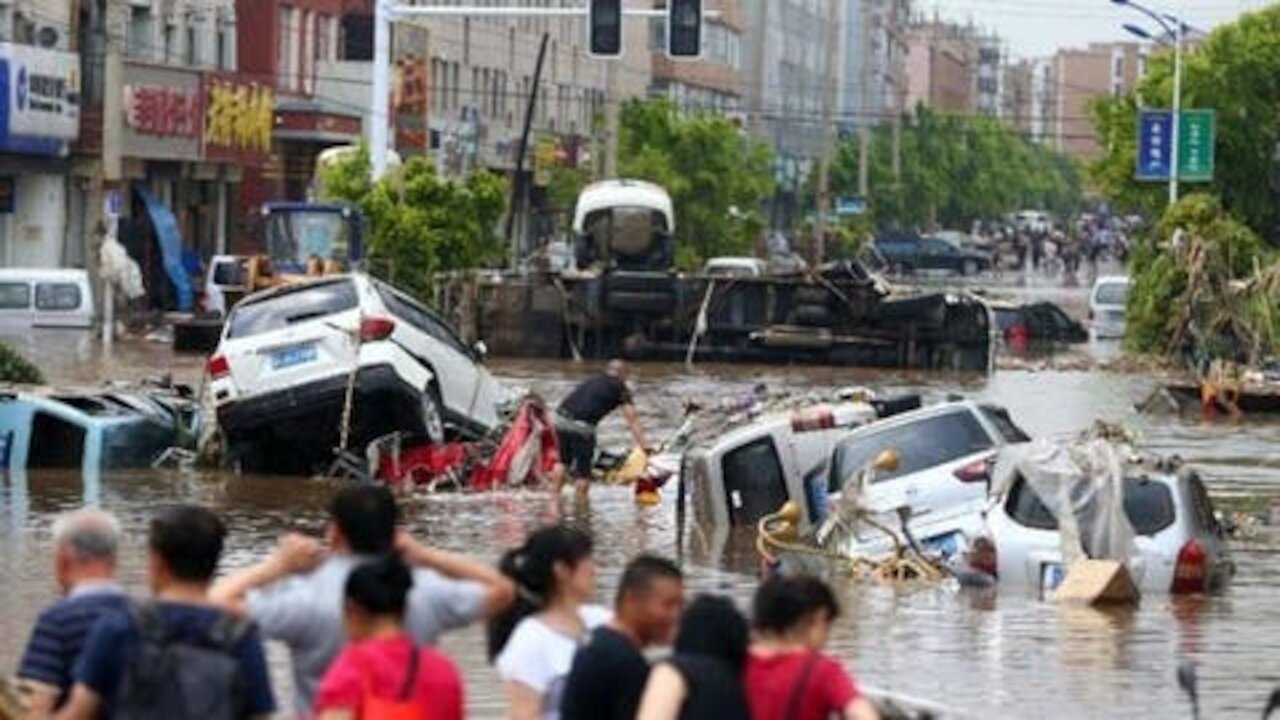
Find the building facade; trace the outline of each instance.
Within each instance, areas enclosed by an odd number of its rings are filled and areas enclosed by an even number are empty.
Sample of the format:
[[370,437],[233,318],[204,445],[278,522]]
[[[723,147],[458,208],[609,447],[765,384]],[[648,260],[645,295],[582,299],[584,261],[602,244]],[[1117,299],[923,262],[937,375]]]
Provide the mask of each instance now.
[[1055,55],[1052,73],[1053,99],[1055,104],[1048,141],[1057,149],[1079,158],[1094,158],[1102,151],[1090,115],[1090,104],[1099,97],[1118,97],[1134,89],[1146,70],[1146,48],[1138,43],[1095,43],[1084,49],[1061,50]]
[[666,19],[654,19],[650,26],[650,51],[652,58],[652,82],[649,95],[668,98],[684,112],[717,112],[738,115],[742,108],[741,74],[743,67],[743,12],[740,0],[721,0],[708,5],[707,9],[719,11],[719,17],[707,20],[704,26],[702,57],[695,59],[673,59],[666,54]]
[[907,29],[910,18],[910,0],[844,0],[844,18],[841,47],[842,56],[838,103],[842,132],[847,133],[864,126],[873,126],[887,121],[907,108],[907,71],[908,45]]
[[908,86],[907,101],[908,109],[921,105],[938,111],[960,113],[973,112],[977,107],[977,91],[978,44],[973,27],[944,22],[936,19],[914,23],[907,33],[908,52],[907,63]]
[[71,3],[40,1],[17,5],[0,3],[0,266],[53,267],[84,264],[84,245],[69,217],[76,209],[75,185],[69,179],[72,163],[71,144],[79,137],[81,81],[78,47],[72,29]]

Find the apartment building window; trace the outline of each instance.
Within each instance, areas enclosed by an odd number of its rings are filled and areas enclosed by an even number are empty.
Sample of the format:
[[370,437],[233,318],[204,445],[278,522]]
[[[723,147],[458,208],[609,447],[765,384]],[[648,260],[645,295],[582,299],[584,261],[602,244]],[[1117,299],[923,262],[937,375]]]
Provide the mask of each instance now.
[[188,23],[186,27],[185,58],[185,62],[187,66],[191,67],[200,65],[202,59],[199,55],[197,45],[197,34],[196,29],[193,24]]
[[333,60],[333,30],[334,18],[327,14],[318,14],[316,18],[314,57],[317,62],[321,62]]
[[1119,81],[1123,78],[1124,72],[1124,56],[1115,56],[1113,59],[1113,78]]
[[146,58],[153,58],[155,54],[154,23],[154,16],[149,6],[130,6],[130,16],[127,39],[128,46],[126,50],[126,54],[133,57]]
[[219,69],[228,70],[235,69],[235,26],[225,18],[220,16],[217,20],[216,27],[215,63]]
[[432,58],[430,62],[430,80],[429,95],[433,100],[437,97],[443,97],[442,79],[441,62],[438,58]]
[[178,60],[177,53],[178,49],[176,46],[178,39],[177,29],[175,25],[166,21],[163,32],[162,51],[162,61],[167,64],[174,63]]
[[296,81],[296,27],[295,23],[296,9],[290,6],[280,6],[279,13],[278,46],[277,71],[280,87],[287,89],[291,89]]

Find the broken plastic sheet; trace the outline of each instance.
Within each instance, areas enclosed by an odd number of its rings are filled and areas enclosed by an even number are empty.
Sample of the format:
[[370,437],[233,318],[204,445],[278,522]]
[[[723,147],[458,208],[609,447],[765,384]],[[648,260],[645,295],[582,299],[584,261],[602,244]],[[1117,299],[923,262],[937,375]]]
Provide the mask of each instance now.
[[145,294],[141,271],[137,263],[128,253],[124,246],[113,238],[108,237],[103,240],[100,252],[100,258],[103,276],[129,300],[137,299]]
[[1020,474],[1058,522],[1063,562],[1067,564],[1086,558],[1119,560],[1128,563],[1135,555],[1135,533],[1124,509],[1124,468],[1133,451],[1128,446],[1094,438],[1067,445],[1038,440],[1026,446],[1011,448],[996,466],[994,493],[996,497],[1003,497]]

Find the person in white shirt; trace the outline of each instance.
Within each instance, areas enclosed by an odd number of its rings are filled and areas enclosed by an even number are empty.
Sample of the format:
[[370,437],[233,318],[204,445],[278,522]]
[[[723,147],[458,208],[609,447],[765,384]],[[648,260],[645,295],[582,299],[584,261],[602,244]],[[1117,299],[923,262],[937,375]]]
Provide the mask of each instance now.
[[503,560],[503,570],[517,580],[518,598],[512,610],[497,619],[490,627],[489,650],[504,681],[509,701],[509,717],[513,720],[558,720],[562,693],[576,651],[593,629],[609,621],[611,613],[607,608],[590,603],[597,590],[597,576],[591,536],[580,530],[562,525],[544,528],[533,533],[521,548],[511,551]]

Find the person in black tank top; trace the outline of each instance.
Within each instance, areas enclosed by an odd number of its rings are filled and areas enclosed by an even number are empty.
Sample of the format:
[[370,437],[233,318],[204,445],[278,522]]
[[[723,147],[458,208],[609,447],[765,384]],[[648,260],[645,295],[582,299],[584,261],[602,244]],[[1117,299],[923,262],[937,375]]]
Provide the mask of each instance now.
[[650,674],[636,720],[750,720],[750,713],[741,678],[747,655],[749,632],[746,620],[728,598],[702,594],[690,604],[682,618],[672,657],[655,665]]
[[566,474],[572,477],[580,494],[585,494],[591,477],[596,445],[596,427],[601,420],[619,407],[637,448],[649,448],[628,384],[628,367],[622,360],[611,360],[603,373],[583,381],[561,402],[555,414],[561,466],[555,474],[554,490],[558,496]]

